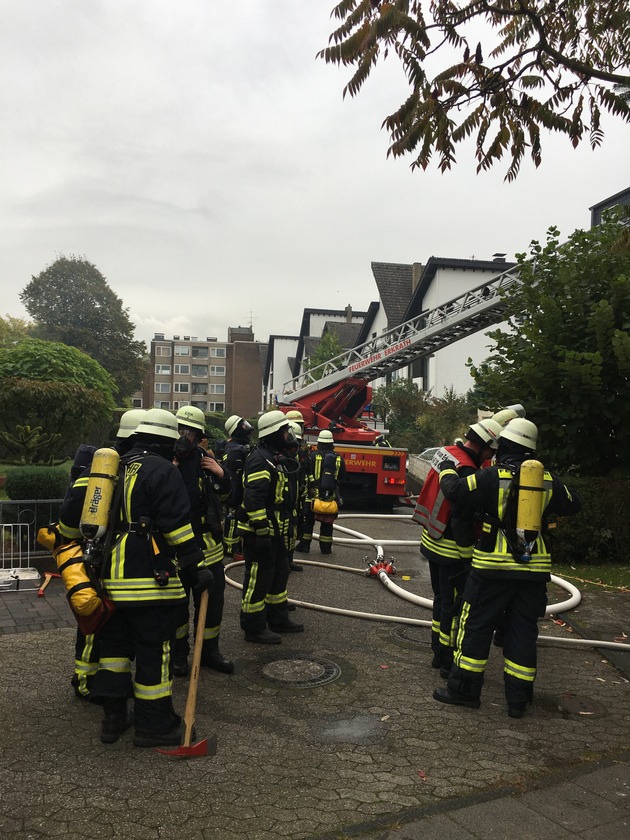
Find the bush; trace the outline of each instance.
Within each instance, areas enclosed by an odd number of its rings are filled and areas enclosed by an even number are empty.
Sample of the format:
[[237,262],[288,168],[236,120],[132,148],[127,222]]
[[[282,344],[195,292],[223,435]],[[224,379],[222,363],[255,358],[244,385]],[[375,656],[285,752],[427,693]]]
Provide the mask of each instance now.
[[6,478],[5,489],[8,498],[14,500],[60,499],[64,496],[69,479],[69,470],[65,467],[24,466],[11,469]]
[[568,487],[580,494],[583,505],[581,513],[576,516],[558,518],[554,529],[550,530],[548,542],[551,549],[553,562],[561,564],[581,563],[594,564],[628,562],[628,544],[630,540],[630,481],[599,478],[572,478],[564,480]]

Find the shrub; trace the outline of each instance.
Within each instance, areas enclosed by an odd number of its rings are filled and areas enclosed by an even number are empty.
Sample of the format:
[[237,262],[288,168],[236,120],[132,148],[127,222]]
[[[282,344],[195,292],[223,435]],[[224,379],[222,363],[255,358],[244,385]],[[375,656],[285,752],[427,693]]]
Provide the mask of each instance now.
[[548,542],[551,548],[553,562],[562,564],[576,562],[591,564],[614,563],[626,563],[628,556],[627,546],[630,540],[630,481],[599,478],[565,478],[566,485],[580,494],[583,505],[582,511],[577,516],[557,518],[555,529],[550,530]]
[[69,479],[69,473],[66,467],[25,466],[13,468],[6,477],[5,490],[8,498],[14,500],[60,499],[64,496]]

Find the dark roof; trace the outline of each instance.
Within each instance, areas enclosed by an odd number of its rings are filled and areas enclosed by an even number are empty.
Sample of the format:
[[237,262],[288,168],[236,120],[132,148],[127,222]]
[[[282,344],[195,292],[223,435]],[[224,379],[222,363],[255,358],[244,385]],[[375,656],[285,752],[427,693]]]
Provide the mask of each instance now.
[[[427,261],[417,286],[406,310],[401,318],[401,323],[414,317],[423,311],[423,299],[437,272],[441,268],[452,268],[464,271],[481,272],[485,274],[491,271],[494,277],[515,266],[516,262],[432,257]],[[483,282],[480,277],[479,286]]]
[[406,264],[371,262],[372,271],[386,315],[388,328],[393,328],[402,322],[404,314],[409,304],[412,294],[412,276],[413,268],[411,264]]
[[617,205],[626,205],[630,204],[630,187],[595,204],[588,209],[591,211],[591,228],[602,223],[602,214],[608,209]]
[[[322,315],[341,316],[346,317],[346,310],[317,309],[311,308],[304,308],[298,343],[296,350],[296,358],[299,364],[304,356],[304,348],[305,338],[310,335],[310,323],[311,315]],[[352,311],[352,318],[360,318],[362,322],[367,313],[364,311]]]
[[347,350],[356,346],[357,339],[362,327],[362,323],[353,323],[334,321],[328,321],[325,325],[323,331],[337,336],[343,350]]

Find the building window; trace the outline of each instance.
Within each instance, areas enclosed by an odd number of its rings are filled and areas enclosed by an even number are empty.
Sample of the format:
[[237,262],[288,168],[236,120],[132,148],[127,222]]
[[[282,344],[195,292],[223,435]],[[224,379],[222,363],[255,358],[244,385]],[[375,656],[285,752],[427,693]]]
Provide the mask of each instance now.
[[226,367],[222,365],[211,365],[209,369],[210,371],[210,376],[224,377],[226,374]]
[[183,407],[190,405],[191,404],[187,401],[174,401],[173,404],[173,409],[176,410]]
[[199,408],[203,411],[206,412],[208,409],[208,403],[205,401],[201,401],[193,400],[191,403],[192,406]]
[[174,364],[174,373],[182,375],[190,375],[190,364]]
[[192,364],[192,377],[202,377],[207,378],[208,374],[208,366],[204,365]]
[[195,394],[202,395],[208,394],[208,384],[204,382],[205,383],[198,383],[192,382],[192,394],[195,395]]
[[192,358],[199,358],[208,359],[208,347],[192,347]]
[[225,411],[225,404],[223,403],[209,403],[209,407],[208,410],[212,412],[215,412],[220,413]]
[[185,382],[175,382],[174,385],[174,393],[190,393],[190,387],[189,383]]
[[154,389],[156,393],[171,393],[171,388],[170,383],[160,383],[156,382]]
[[169,410],[170,408],[170,402],[166,401],[162,401],[156,400],[154,403],[154,407],[157,408]]
[[135,398],[133,399],[132,400],[132,407],[135,408],[141,408],[144,406],[142,405],[143,401],[142,398]]
[[210,388],[209,393],[212,394],[225,394],[225,384],[210,384]]
[[225,348],[218,347],[214,348],[211,348],[210,352],[210,356],[216,358],[226,358],[226,352]]
[[190,356],[191,349],[189,346],[181,345],[175,345],[175,356]]
[[171,357],[171,347],[166,345],[157,345],[155,348],[155,356]]
[[171,365],[163,364],[155,364],[155,375],[170,375],[171,371]]

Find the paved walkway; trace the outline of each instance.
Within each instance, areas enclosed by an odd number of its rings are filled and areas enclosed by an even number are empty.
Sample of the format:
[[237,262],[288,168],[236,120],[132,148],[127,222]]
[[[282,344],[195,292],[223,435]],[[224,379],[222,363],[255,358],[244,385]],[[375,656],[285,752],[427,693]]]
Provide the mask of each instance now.
[[[630,836],[630,655],[541,643],[535,702],[522,720],[508,719],[503,696],[500,651],[493,649],[480,710],[447,707],[432,700],[432,690],[443,681],[431,667],[428,629],[403,622],[407,619],[429,620],[428,612],[391,594],[376,579],[311,564],[289,578],[290,596],[303,601],[392,617],[392,621],[375,621],[305,609],[295,612],[308,628],[271,650],[245,643],[238,628],[239,590],[227,588],[222,649],[236,660],[236,672],[229,677],[202,670],[197,713],[198,737],[218,733],[217,756],[180,761],[133,747],[129,733],[111,747],[99,743],[100,711],[74,697],[69,685],[73,655],[73,625],[61,583],[54,579],[41,599],[34,592],[0,593],[0,657],[3,677],[0,700],[0,838],[40,838],[136,840],[259,840],[360,837],[392,840],[467,838],[625,838]],[[548,619],[541,623],[541,634],[563,639],[577,636],[579,628],[609,640],[630,634],[630,595],[588,594],[570,619],[574,633]],[[413,593],[430,596],[427,570],[415,548],[397,547],[384,551],[397,557],[397,583]],[[380,538],[416,539],[416,527],[401,521],[356,520],[342,524]],[[332,558],[320,558],[315,544],[308,561],[330,560],[344,567],[363,569],[371,548],[336,545]],[[177,709],[184,710],[187,682],[178,679],[174,691]],[[240,568],[227,573],[239,580]]]

